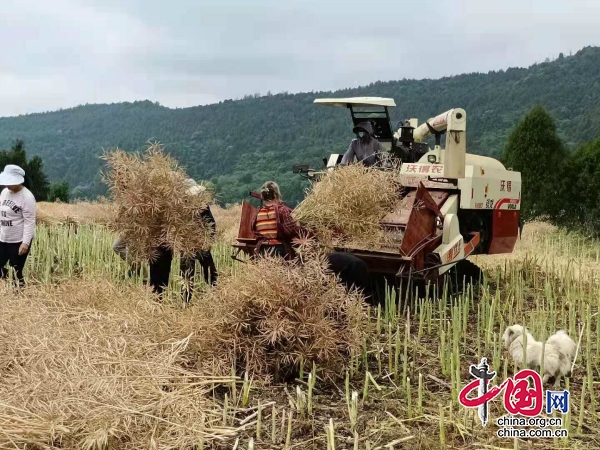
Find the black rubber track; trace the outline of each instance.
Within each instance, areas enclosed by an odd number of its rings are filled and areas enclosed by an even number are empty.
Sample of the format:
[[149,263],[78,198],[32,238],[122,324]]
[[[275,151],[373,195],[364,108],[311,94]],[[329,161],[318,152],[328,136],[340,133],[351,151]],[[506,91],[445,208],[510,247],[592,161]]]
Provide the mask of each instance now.
[[448,284],[452,295],[457,295],[461,293],[466,289],[468,285],[476,285],[482,282],[484,274],[480,267],[468,260],[462,260],[449,270],[447,276],[449,280]]
[[[462,260],[455,265],[438,279],[437,288],[438,297],[442,292],[446,285],[449,295],[456,296],[465,292],[470,284],[474,287],[483,282],[483,271],[475,264],[468,260]],[[407,280],[404,281],[402,292],[398,289],[401,283],[392,275],[387,275],[372,273],[369,275],[370,281],[371,295],[370,302],[374,304],[378,303],[383,304],[385,299],[385,286],[394,286],[397,290],[397,298],[406,298]],[[413,280],[411,284],[411,297],[417,288],[419,297],[424,297],[428,291],[431,297],[434,293],[434,288],[431,284],[428,290],[425,286],[425,282],[420,282]]]

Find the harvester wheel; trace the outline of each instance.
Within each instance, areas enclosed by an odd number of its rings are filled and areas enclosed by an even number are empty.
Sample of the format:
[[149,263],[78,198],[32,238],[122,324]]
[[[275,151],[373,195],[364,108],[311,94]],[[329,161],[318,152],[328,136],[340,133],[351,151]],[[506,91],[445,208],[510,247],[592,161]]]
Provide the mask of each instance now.
[[459,262],[448,271],[448,277],[450,293],[455,296],[463,293],[469,284],[473,286],[474,288],[483,282],[484,274],[480,267],[468,260],[464,259]]

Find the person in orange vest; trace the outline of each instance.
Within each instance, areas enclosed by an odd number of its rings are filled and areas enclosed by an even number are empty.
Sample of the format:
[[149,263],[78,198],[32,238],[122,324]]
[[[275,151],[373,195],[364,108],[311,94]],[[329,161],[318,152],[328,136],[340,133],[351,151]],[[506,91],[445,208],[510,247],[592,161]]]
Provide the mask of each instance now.
[[[286,259],[293,259],[296,255],[292,243],[293,239],[312,235],[309,231],[301,228],[292,217],[292,210],[282,202],[279,186],[273,181],[267,181],[260,190],[263,203],[253,222],[253,228],[256,234],[258,241],[255,251],[256,256],[270,254],[282,257]],[[331,252],[327,256],[330,269],[336,274],[347,289],[354,287],[362,291],[367,298],[371,295],[368,266],[363,260],[347,252]]]
[[282,202],[279,186],[273,181],[268,181],[261,188],[262,205],[253,221],[253,229],[257,238],[257,245],[255,249],[255,255],[264,255],[268,253],[276,255],[287,259],[295,257],[295,253],[292,244],[292,240],[300,237],[301,230],[296,223],[291,214],[292,210]]

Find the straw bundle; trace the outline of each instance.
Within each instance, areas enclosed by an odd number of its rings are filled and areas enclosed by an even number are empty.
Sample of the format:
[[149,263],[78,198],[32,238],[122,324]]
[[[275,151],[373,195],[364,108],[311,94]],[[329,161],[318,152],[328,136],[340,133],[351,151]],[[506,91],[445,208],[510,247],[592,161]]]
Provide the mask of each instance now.
[[186,370],[187,360],[185,355],[188,339],[173,329],[175,311],[154,301],[147,289],[136,287],[120,290],[108,280],[77,280],[58,286],[28,287],[23,296],[16,296],[4,282],[0,284],[0,400],[0,448],[127,449],[157,448],[166,449],[197,448],[202,438],[207,442],[235,436],[236,430],[213,425],[222,417],[217,406],[206,396],[208,388],[214,380]]
[[144,155],[128,154],[121,150],[113,150],[103,156],[111,169],[103,176],[109,186],[116,208],[116,220],[109,226],[126,240],[132,260],[141,260],[153,259],[156,255],[156,249],[162,245],[186,256],[191,256],[201,250],[206,250],[213,244],[208,227],[196,216],[200,211],[204,210],[212,199],[212,195],[208,189],[195,195],[188,194],[187,175],[170,156],[166,155],[159,144],[150,144]]
[[210,350],[202,359],[205,363],[212,359],[216,366],[228,369],[235,365],[240,373],[246,371],[257,378],[281,380],[291,376],[297,376],[301,360],[308,369],[314,361],[323,376],[339,377],[350,360],[349,355],[361,348],[366,318],[364,298],[356,292],[347,292],[329,270],[325,256],[318,255],[304,258],[304,263],[268,257],[240,265],[235,275],[226,275],[220,278],[219,285],[208,294],[203,308],[206,314],[206,329],[197,337],[208,341],[199,345],[203,350]]
[[293,217],[304,227],[311,230],[324,245],[339,245],[345,242],[359,242],[366,243],[380,241],[382,237],[380,222],[388,213],[393,211],[399,200],[401,186],[397,170],[382,170],[357,164],[338,168],[328,173],[310,188],[305,199],[294,209]]

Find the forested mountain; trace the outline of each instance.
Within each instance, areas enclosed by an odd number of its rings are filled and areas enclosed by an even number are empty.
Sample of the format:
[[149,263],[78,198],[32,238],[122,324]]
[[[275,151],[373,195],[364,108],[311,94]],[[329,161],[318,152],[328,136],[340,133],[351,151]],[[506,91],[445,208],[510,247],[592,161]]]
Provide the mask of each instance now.
[[572,56],[565,56],[526,68],[513,68],[493,72],[467,74],[434,80],[406,80],[375,83],[361,88],[327,92],[254,96],[212,105],[180,109],[170,109],[148,101],[102,105],[87,105],[65,110],[0,119],[0,149],[9,148],[16,139],[23,139],[29,155],[42,157],[46,172],[52,182],[67,180],[74,189],[73,196],[90,198],[106,192],[99,176],[102,148],[119,147],[128,150],[142,150],[148,140],[161,142],[172,155],[177,158],[194,178],[212,181],[216,185],[221,202],[238,202],[252,189],[257,189],[265,180],[274,179],[280,183],[285,199],[293,203],[302,197],[302,178],[291,173],[293,163],[303,162],[322,168],[322,158],[332,152],[344,153],[353,134],[348,110],[314,105],[313,100],[318,97],[370,95],[395,98],[397,106],[393,111],[393,124],[411,117],[418,117],[420,122],[453,107],[463,107],[468,113],[467,142],[468,152],[499,156],[512,128],[534,104],[542,104],[556,121],[560,135],[569,148],[600,135],[600,47],[586,47]]

